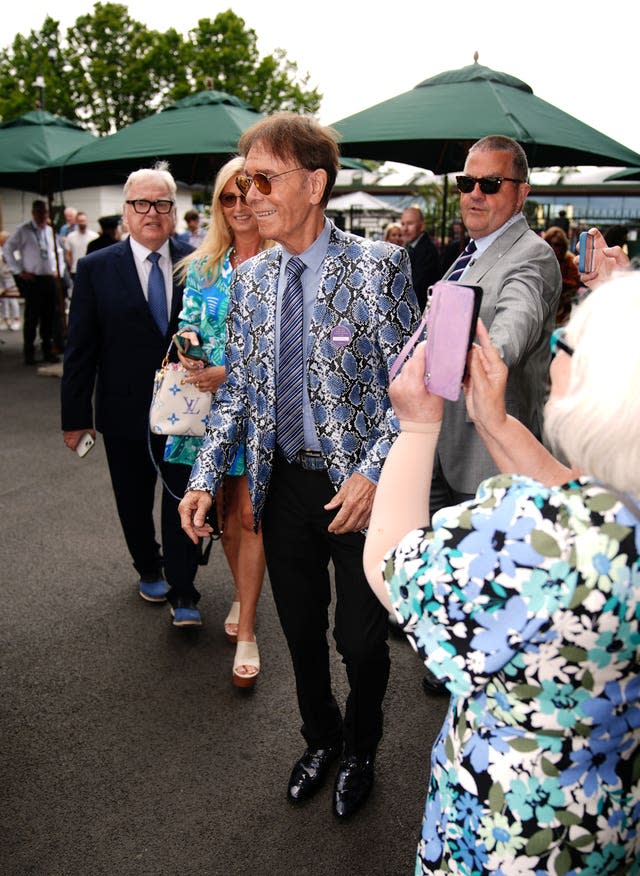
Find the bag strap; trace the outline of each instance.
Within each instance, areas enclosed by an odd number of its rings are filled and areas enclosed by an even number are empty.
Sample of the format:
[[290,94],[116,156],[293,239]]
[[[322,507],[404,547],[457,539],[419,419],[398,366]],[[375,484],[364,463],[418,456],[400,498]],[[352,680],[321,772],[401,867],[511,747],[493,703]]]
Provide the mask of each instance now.
[[[208,522],[213,528],[205,547],[205,538],[200,538],[198,546],[198,554],[197,561],[198,565],[206,565],[208,562],[213,542],[219,540],[223,534],[224,521],[220,527],[214,501],[208,515]],[[182,497],[178,496],[170,489],[163,476],[162,472],[153,452],[151,441],[151,430],[147,429],[147,443],[150,458],[163,487],[171,497],[180,502]]]
[[389,383],[391,383],[414,347],[416,346],[423,332],[428,326],[428,318],[431,305],[431,296],[429,296],[422,318],[417,328],[410,338],[402,348],[389,372]]

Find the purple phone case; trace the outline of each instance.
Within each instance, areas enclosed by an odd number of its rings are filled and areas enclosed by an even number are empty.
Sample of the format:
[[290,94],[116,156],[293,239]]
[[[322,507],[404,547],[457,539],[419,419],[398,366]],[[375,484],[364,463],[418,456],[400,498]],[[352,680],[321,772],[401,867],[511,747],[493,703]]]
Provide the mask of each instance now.
[[428,331],[425,352],[425,385],[428,391],[455,402],[459,397],[465,368],[474,309],[475,295],[473,288],[446,281],[439,281],[433,285],[432,298],[428,320]]

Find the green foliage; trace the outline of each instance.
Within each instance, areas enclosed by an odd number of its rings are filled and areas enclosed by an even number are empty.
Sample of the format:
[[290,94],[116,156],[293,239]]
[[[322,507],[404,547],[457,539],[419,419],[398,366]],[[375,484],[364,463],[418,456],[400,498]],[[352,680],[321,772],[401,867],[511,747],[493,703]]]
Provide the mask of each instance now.
[[42,97],[42,90],[33,85],[41,75],[46,85],[44,93],[45,102],[44,109],[73,119],[75,115],[73,103],[68,91],[70,69],[60,50],[59,23],[47,15],[40,32],[31,31],[27,36],[17,34],[10,49],[0,52],[0,116],[5,121],[24,114],[38,107]]
[[238,97],[257,110],[268,113],[280,110],[316,113],[322,97],[316,88],[309,88],[309,75],[299,75],[298,67],[280,50],[261,58],[257,48],[257,34],[231,10],[218,14],[214,20],[203,18],[185,38],[173,28],[163,33],[151,30],[131,17],[125,4],[96,2],[91,13],[80,16],[62,38],[58,22],[47,15],[41,30],[26,37],[17,34],[10,46],[0,51],[0,118],[8,120],[34,109],[40,92],[32,85],[38,76],[43,76],[45,108],[50,112],[81,122],[96,133],[107,134],[140,119],[178,99],[206,88],[227,92]]
[[[442,230],[444,199],[444,179],[416,187],[418,194],[424,199],[425,207],[423,211],[425,219],[425,226],[432,236],[439,238]],[[449,184],[448,187],[444,234],[448,235],[451,221],[460,217],[459,196],[456,189]]]

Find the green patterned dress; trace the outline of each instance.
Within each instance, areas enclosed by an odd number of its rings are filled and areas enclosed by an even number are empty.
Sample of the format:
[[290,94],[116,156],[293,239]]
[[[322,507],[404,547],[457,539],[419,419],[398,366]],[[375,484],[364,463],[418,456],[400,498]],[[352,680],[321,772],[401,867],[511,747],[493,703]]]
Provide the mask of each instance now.
[[[232,248],[229,248],[222,259],[215,266],[207,268],[205,258],[191,261],[188,270],[183,297],[183,305],[179,317],[179,331],[191,330],[198,333],[210,365],[226,365],[225,347],[226,343],[226,324],[229,301],[229,291],[233,270],[230,259]],[[202,438],[190,436],[170,436],[166,441],[165,460],[192,466],[202,443]],[[245,470],[244,447],[240,447],[227,473],[229,475],[243,475]]]

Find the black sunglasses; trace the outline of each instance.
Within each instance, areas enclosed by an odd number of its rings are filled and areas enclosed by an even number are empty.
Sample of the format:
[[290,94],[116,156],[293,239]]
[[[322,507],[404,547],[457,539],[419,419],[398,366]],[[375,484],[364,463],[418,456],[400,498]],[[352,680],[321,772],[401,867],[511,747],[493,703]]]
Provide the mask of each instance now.
[[497,176],[495,177],[476,177],[465,175],[458,175],[456,178],[457,188],[462,193],[471,193],[475,187],[476,183],[480,186],[481,192],[488,195],[495,194],[498,192],[503,181],[507,181],[516,184],[522,184],[527,181],[513,178]]
[[219,197],[220,201],[224,207],[234,207],[238,199],[244,204],[246,204],[245,194],[236,195],[232,193],[226,192],[228,193],[222,193]]
[[252,176],[241,174],[236,177],[236,184],[245,197],[253,183],[257,191],[264,195],[269,195],[271,192],[271,180],[296,171],[306,170],[306,168],[298,167],[280,173],[269,176],[261,172],[256,173]]
[[126,200],[125,203],[132,206],[135,212],[139,214],[148,214],[153,206],[157,213],[162,215],[170,213],[174,205],[174,200],[163,199],[152,201],[145,199],[134,199],[132,200]]

